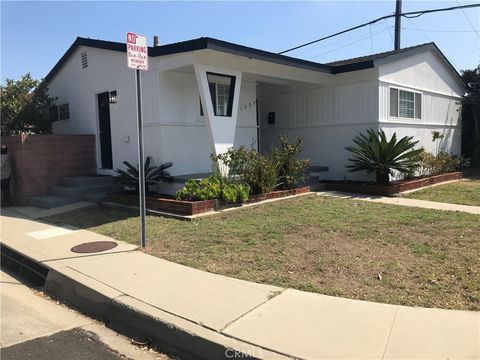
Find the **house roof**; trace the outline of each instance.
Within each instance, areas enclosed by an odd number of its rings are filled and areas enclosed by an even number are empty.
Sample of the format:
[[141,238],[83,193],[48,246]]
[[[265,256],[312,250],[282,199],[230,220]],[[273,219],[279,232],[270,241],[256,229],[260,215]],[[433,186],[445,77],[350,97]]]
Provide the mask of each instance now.
[[[196,39],[148,48],[149,57],[155,57],[200,50],[209,49],[274,63],[283,65],[292,66],[304,69],[318,71],[327,73],[331,73],[331,67],[327,65],[287,56],[224,41],[207,37],[204,37]],[[62,57],[47,75],[44,82],[49,82],[71,55],[79,46],[83,46],[102,49],[122,52],[126,52],[126,44],[116,42],[78,37]]]
[[393,61],[405,56],[410,56],[414,53],[430,50],[434,51],[444,62],[447,66],[463,84],[463,81],[460,75],[451,63],[436,45],[434,42],[430,42],[414,46],[406,47],[401,49],[378,53],[365,56],[346,59],[327,63],[325,64],[333,67],[333,73],[338,73],[359,70],[359,69],[373,67],[376,61]]
[[[324,64],[291,57],[262,50],[207,37],[203,37],[195,39],[154,47],[149,47],[148,52],[150,57],[162,56],[206,49],[218,51],[274,63],[333,74],[337,74],[347,72],[371,68],[375,67],[375,62],[395,60],[404,56],[409,56],[413,53],[424,51],[428,49],[435,51],[455,75],[461,80],[460,76],[456,70],[448,60],[433,42],[386,52],[379,53],[366,56],[337,61]],[[62,57],[47,75],[44,80],[46,84],[53,78],[74,51],[80,46],[96,48],[121,52],[126,52],[126,44],[117,42],[78,37]]]

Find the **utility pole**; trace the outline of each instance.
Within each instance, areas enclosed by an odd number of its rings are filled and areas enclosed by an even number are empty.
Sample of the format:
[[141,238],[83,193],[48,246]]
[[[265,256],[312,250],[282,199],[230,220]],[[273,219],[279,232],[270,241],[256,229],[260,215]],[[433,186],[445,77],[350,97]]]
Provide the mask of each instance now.
[[402,0],[396,0],[395,21],[395,35],[394,50],[399,50],[401,46],[400,47],[401,28],[401,24]]

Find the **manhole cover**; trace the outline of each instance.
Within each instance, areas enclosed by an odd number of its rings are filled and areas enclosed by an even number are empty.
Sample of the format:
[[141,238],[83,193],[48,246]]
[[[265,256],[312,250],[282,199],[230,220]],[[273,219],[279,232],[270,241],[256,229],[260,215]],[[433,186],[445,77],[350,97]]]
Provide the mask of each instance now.
[[116,242],[108,241],[96,241],[94,242],[82,243],[71,248],[71,251],[77,253],[93,253],[105,251],[114,248],[118,245]]

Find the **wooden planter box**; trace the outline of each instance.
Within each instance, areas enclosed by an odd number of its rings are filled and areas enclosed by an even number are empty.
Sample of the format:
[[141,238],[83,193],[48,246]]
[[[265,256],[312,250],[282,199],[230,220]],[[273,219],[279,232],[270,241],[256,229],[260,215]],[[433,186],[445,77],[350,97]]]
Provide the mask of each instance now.
[[[215,210],[217,202],[216,200],[194,201],[184,201],[172,199],[157,197],[146,196],[146,209],[183,215],[194,215]],[[122,192],[124,193],[109,193],[106,200],[116,203],[135,206],[139,206],[139,200],[138,195]]]
[[[183,215],[195,215],[215,210],[219,207],[218,200],[190,201],[185,201],[158,197],[146,196],[146,206],[148,210],[152,210]],[[251,203],[258,202],[263,200],[272,199],[293,195],[297,195],[310,192],[310,185],[296,189],[276,191],[264,194],[254,195],[246,202]],[[126,192],[118,192],[116,193],[109,193],[107,196],[107,201],[127,205],[138,206],[139,202],[138,195]],[[232,207],[240,205],[222,204],[222,208]]]
[[464,176],[462,172],[451,173],[443,174],[419,179],[393,182],[387,185],[380,185],[371,183],[351,182],[325,182],[325,189],[329,190],[347,192],[385,196],[391,196],[405,191],[412,190],[435,184],[448,181],[461,179]]

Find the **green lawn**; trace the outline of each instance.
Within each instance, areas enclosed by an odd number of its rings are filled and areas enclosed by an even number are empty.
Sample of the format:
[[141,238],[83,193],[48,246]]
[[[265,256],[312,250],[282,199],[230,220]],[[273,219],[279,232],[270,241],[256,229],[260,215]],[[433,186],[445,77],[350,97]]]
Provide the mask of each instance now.
[[404,195],[404,197],[408,198],[425,200],[448,203],[469,205],[476,206],[480,206],[480,180],[463,180],[457,182],[435,186]]
[[[242,279],[344,297],[388,303],[457,309],[480,310],[480,217],[466,213],[446,212],[317,196],[313,195],[234,211],[190,222],[151,216],[147,219],[148,253],[195,268]],[[132,243],[138,243],[138,213],[127,210],[104,208],[88,208],[46,218],[51,223],[77,226]]]

